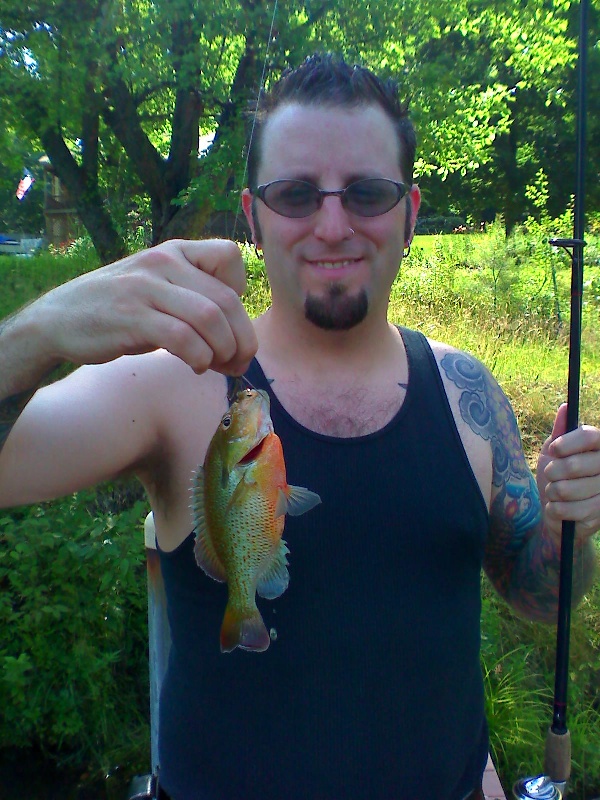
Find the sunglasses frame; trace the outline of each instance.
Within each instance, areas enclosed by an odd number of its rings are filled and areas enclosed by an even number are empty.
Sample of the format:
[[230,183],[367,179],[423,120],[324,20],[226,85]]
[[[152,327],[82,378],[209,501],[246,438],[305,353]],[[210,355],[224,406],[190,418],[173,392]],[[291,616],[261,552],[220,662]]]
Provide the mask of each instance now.
[[[410,189],[405,183],[385,178],[364,178],[351,183],[343,189],[335,190],[325,190],[308,181],[297,179],[279,179],[257,186],[251,193],[260,199],[269,209],[283,217],[293,219],[302,219],[307,218],[321,209],[324,199],[329,196],[339,196],[344,210],[361,217],[368,218],[380,216],[391,210],[409,193]],[[291,215],[283,213],[268,203],[265,198],[266,191],[273,185],[289,182],[309,187],[317,192],[319,197],[317,208],[305,214]],[[384,182],[395,186],[398,196],[394,203],[384,210],[374,214],[364,214],[348,208],[347,191],[352,187],[362,183],[371,181]]]

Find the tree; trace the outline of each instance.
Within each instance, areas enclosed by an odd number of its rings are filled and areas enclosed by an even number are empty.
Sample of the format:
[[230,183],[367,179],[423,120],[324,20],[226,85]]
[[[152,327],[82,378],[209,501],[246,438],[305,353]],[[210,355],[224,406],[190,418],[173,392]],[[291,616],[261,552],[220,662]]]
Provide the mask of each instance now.
[[[466,112],[471,116],[473,132],[488,133],[489,142],[470,163],[451,170],[434,159],[425,167],[425,200],[438,210],[459,212],[476,220],[487,220],[497,213],[503,216],[508,232],[520,220],[543,211],[554,216],[563,213],[569,204],[574,182],[576,85],[577,73],[576,52],[578,32],[579,3],[560,0],[554,3],[510,2],[469,3],[462,22],[446,32],[437,49],[428,51],[431,80],[422,86],[426,93],[437,73],[450,72],[464,84],[481,87],[483,97],[487,91],[498,103],[496,117],[491,106],[488,120],[472,106]],[[600,161],[600,138],[593,134],[598,118],[593,112],[598,102],[598,49],[592,47],[600,34],[599,16],[600,4],[594,0],[590,15],[590,61],[588,73],[588,159],[591,176],[598,173]],[[597,181],[588,180],[589,207],[598,207]]]
[[[141,191],[149,198],[153,243],[176,236],[199,235],[211,209],[212,198],[224,193],[242,149],[243,112],[251,96],[258,90],[269,31],[269,10],[265,2],[249,0],[237,3],[224,0],[215,6],[179,0],[115,2],[111,0],[59,0],[23,6],[17,2],[5,2],[1,18],[0,87],[14,98],[11,115],[38,139],[69,192],[103,262],[125,255],[126,243],[105,200],[110,171],[107,155],[117,141],[127,158],[127,176],[134,175]],[[286,39],[293,43],[295,33],[309,27],[311,17],[299,12],[300,2],[290,16]],[[205,158],[197,159],[199,131],[215,131],[214,142]],[[192,178],[205,189],[182,196],[189,188]],[[326,8],[323,3],[311,12],[316,19]]]
[[[432,0],[336,0],[280,0],[277,10],[273,0],[223,0],[213,5],[187,0],[33,0],[4,0],[0,14],[0,93],[13,98],[5,119],[40,143],[71,196],[103,262],[126,254],[127,214],[141,206],[150,216],[152,244],[176,236],[200,236],[212,211],[237,208],[244,167],[244,112],[262,84],[313,50],[336,50],[401,80],[410,96],[419,133],[421,182],[439,195],[456,184],[455,204],[478,179],[486,191],[472,194],[506,210],[512,196],[522,205],[525,189],[515,190],[509,179],[514,136],[521,143],[522,122],[534,99],[541,124],[547,99],[553,111],[561,108],[559,95],[551,88],[574,60],[565,27],[571,0],[556,0],[548,11],[548,0],[456,0],[451,5]],[[214,133],[212,144],[199,158],[197,141],[200,134]]]

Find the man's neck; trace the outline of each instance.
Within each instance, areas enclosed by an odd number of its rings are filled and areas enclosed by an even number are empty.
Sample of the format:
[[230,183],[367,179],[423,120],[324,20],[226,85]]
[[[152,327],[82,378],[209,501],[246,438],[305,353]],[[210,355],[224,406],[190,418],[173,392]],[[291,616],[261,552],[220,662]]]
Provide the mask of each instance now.
[[408,379],[408,369],[403,342],[398,330],[387,322],[374,336],[370,326],[359,325],[350,331],[320,331],[313,324],[278,326],[269,312],[256,322],[259,345],[257,357],[267,377],[273,381],[272,389],[288,413],[301,424],[317,432],[339,437],[352,437],[370,434],[384,426],[395,415],[402,404]]
[[385,318],[379,319],[369,318],[348,330],[324,330],[308,320],[291,320],[289,316],[279,314],[272,307],[255,322],[259,345],[259,360],[280,363],[294,363],[297,370],[314,374],[322,372],[352,372],[376,369],[378,364],[384,365],[398,359],[399,350],[403,352],[402,340],[397,331]]

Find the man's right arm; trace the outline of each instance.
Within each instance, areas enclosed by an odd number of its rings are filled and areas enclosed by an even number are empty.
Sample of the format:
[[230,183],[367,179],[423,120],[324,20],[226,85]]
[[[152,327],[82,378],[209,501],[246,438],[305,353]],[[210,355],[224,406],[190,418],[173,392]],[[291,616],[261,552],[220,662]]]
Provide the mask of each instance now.
[[33,331],[30,324],[33,320],[31,312],[26,309],[19,315],[14,315],[0,324],[0,451],[16,421],[46,375],[53,371],[54,364],[50,364],[41,353],[37,359],[31,351],[32,337]]
[[[238,246],[226,241],[172,241],[81,277],[55,289],[6,321],[0,328],[0,505],[14,505],[77,489],[79,483],[103,479],[131,466],[153,435],[146,418],[140,425],[140,415],[147,415],[148,405],[140,399],[142,382],[129,380],[131,364],[119,356],[138,355],[136,372],[152,385],[154,361],[141,356],[164,347],[199,374],[210,368],[235,375],[243,371],[256,350],[255,332],[239,298],[246,285]],[[65,380],[36,392],[36,388],[53,367],[63,362],[100,365],[79,370]],[[64,473],[65,481],[47,479],[52,471]],[[84,477],[79,470],[86,458],[90,466],[89,475]],[[137,428],[124,421],[137,415]]]

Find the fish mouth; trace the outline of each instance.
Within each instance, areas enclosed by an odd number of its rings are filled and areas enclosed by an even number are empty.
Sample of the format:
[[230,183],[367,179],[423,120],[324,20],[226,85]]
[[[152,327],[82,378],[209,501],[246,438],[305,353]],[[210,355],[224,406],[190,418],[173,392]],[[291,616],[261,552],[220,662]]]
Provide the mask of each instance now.
[[242,457],[238,463],[240,465],[244,465],[256,460],[257,460],[261,453],[266,437],[265,436],[253,447]]

